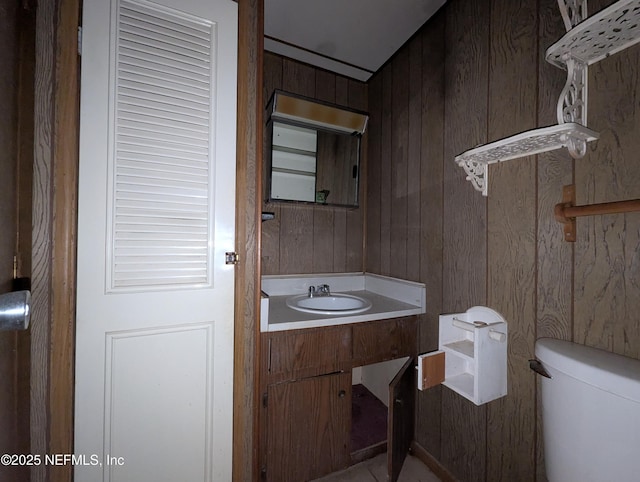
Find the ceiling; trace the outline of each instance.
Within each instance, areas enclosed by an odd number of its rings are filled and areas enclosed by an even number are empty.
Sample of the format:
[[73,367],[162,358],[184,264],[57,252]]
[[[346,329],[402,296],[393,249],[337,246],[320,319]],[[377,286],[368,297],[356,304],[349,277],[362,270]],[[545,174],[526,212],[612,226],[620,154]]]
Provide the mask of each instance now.
[[266,50],[362,81],[367,81],[447,0],[265,0],[264,46]]

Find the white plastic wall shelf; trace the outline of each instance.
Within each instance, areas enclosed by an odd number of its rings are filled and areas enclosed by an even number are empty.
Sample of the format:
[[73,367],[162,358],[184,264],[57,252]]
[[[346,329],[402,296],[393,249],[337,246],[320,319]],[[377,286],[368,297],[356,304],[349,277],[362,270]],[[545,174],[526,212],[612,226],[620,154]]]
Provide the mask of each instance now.
[[455,162],[464,169],[467,175],[467,180],[471,182],[475,189],[482,192],[483,196],[488,196],[488,165],[495,163],[532,155],[557,149],[564,147],[573,148],[576,144],[589,142],[598,138],[598,133],[576,123],[566,123],[557,125],[535,129],[471,149],[455,157]]
[[548,62],[561,68],[566,68],[566,60],[571,57],[587,65],[591,65],[611,55],[640,42],[640,0],[620,0],[592,16],[584,20],[566,33],[562,38],[546,50],[546,58]]
[[477,191],[481,191],[484,196],[488,196],[488,164],[519,158],[567,147],[572,157],[579,159],[586,153],[586,143],[597,139],[599,134],[585,127],[587,123],[587,72],[588,66],[640,42],[640,0],[619,0],[591,17],[583,19],[586,9],[586,0],[558,0],[560,11],[568,31],[561,39],[548,48],[545,59],[552,64],[567,70],[567,82],[560,95],[557,111],[558,125],[529,131],[466,151],[455,158],[456,163],[464,169],[468,179]]
[[441,315],[439,322],[439,349],[445,353],[445,378],[442,384],[478,405],[497,399],[507,394],[507,323],[499,313],[487,307],[477,306],[471,308],[464,313]]

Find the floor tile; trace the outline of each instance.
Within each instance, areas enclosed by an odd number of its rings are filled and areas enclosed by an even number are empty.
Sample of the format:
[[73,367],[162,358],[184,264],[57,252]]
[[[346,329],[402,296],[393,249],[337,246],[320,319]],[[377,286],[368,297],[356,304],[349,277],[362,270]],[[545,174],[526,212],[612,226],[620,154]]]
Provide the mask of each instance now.
[[367,461],[366,461],[341,471],[337,472],[316,480],[313,482],[378,482],[376,478],[370,472],[367,467]]
[[[387,482],[387,454],[385,453],[341,471],[331,474],[315,481],[316,482]],[[440,482],[440,479],[436,476],[418,459],[412,456],[407,456],[399,477],[399,482]]]
[[399,477],[399,482],[440,482],[440,479],[434,474],[418,459],[412,456],[408,456],[406,459]]

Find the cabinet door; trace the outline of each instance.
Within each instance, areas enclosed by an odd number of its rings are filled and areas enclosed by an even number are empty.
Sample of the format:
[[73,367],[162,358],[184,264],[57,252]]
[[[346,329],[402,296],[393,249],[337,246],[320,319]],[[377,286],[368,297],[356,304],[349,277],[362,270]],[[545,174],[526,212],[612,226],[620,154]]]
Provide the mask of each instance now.
[[349,463],[349,448],[351,405],[351,373],[349,372],[339,373],[272,385],[268,386],[267,429],[267,480],[275,482],[293,482],[310,480],[346,467]]
[[388,476],[390,482],[396,482],[413,439],[415,403],[415,378],[414,359],[409,358],[389,385],[389,403],[388,448],[387,452],[388,460]]

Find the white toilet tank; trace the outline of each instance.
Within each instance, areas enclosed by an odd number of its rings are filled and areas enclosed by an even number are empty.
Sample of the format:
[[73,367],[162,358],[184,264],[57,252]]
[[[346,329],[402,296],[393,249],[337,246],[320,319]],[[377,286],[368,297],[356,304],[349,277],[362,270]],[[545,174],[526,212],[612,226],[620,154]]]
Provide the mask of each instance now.
[[640,361],[582,345],[555,339],[541,338],[536,342],[535,355],[552,378],[539,377],[542,381],[542,413],[546,472],[549,482],[640,482]]

